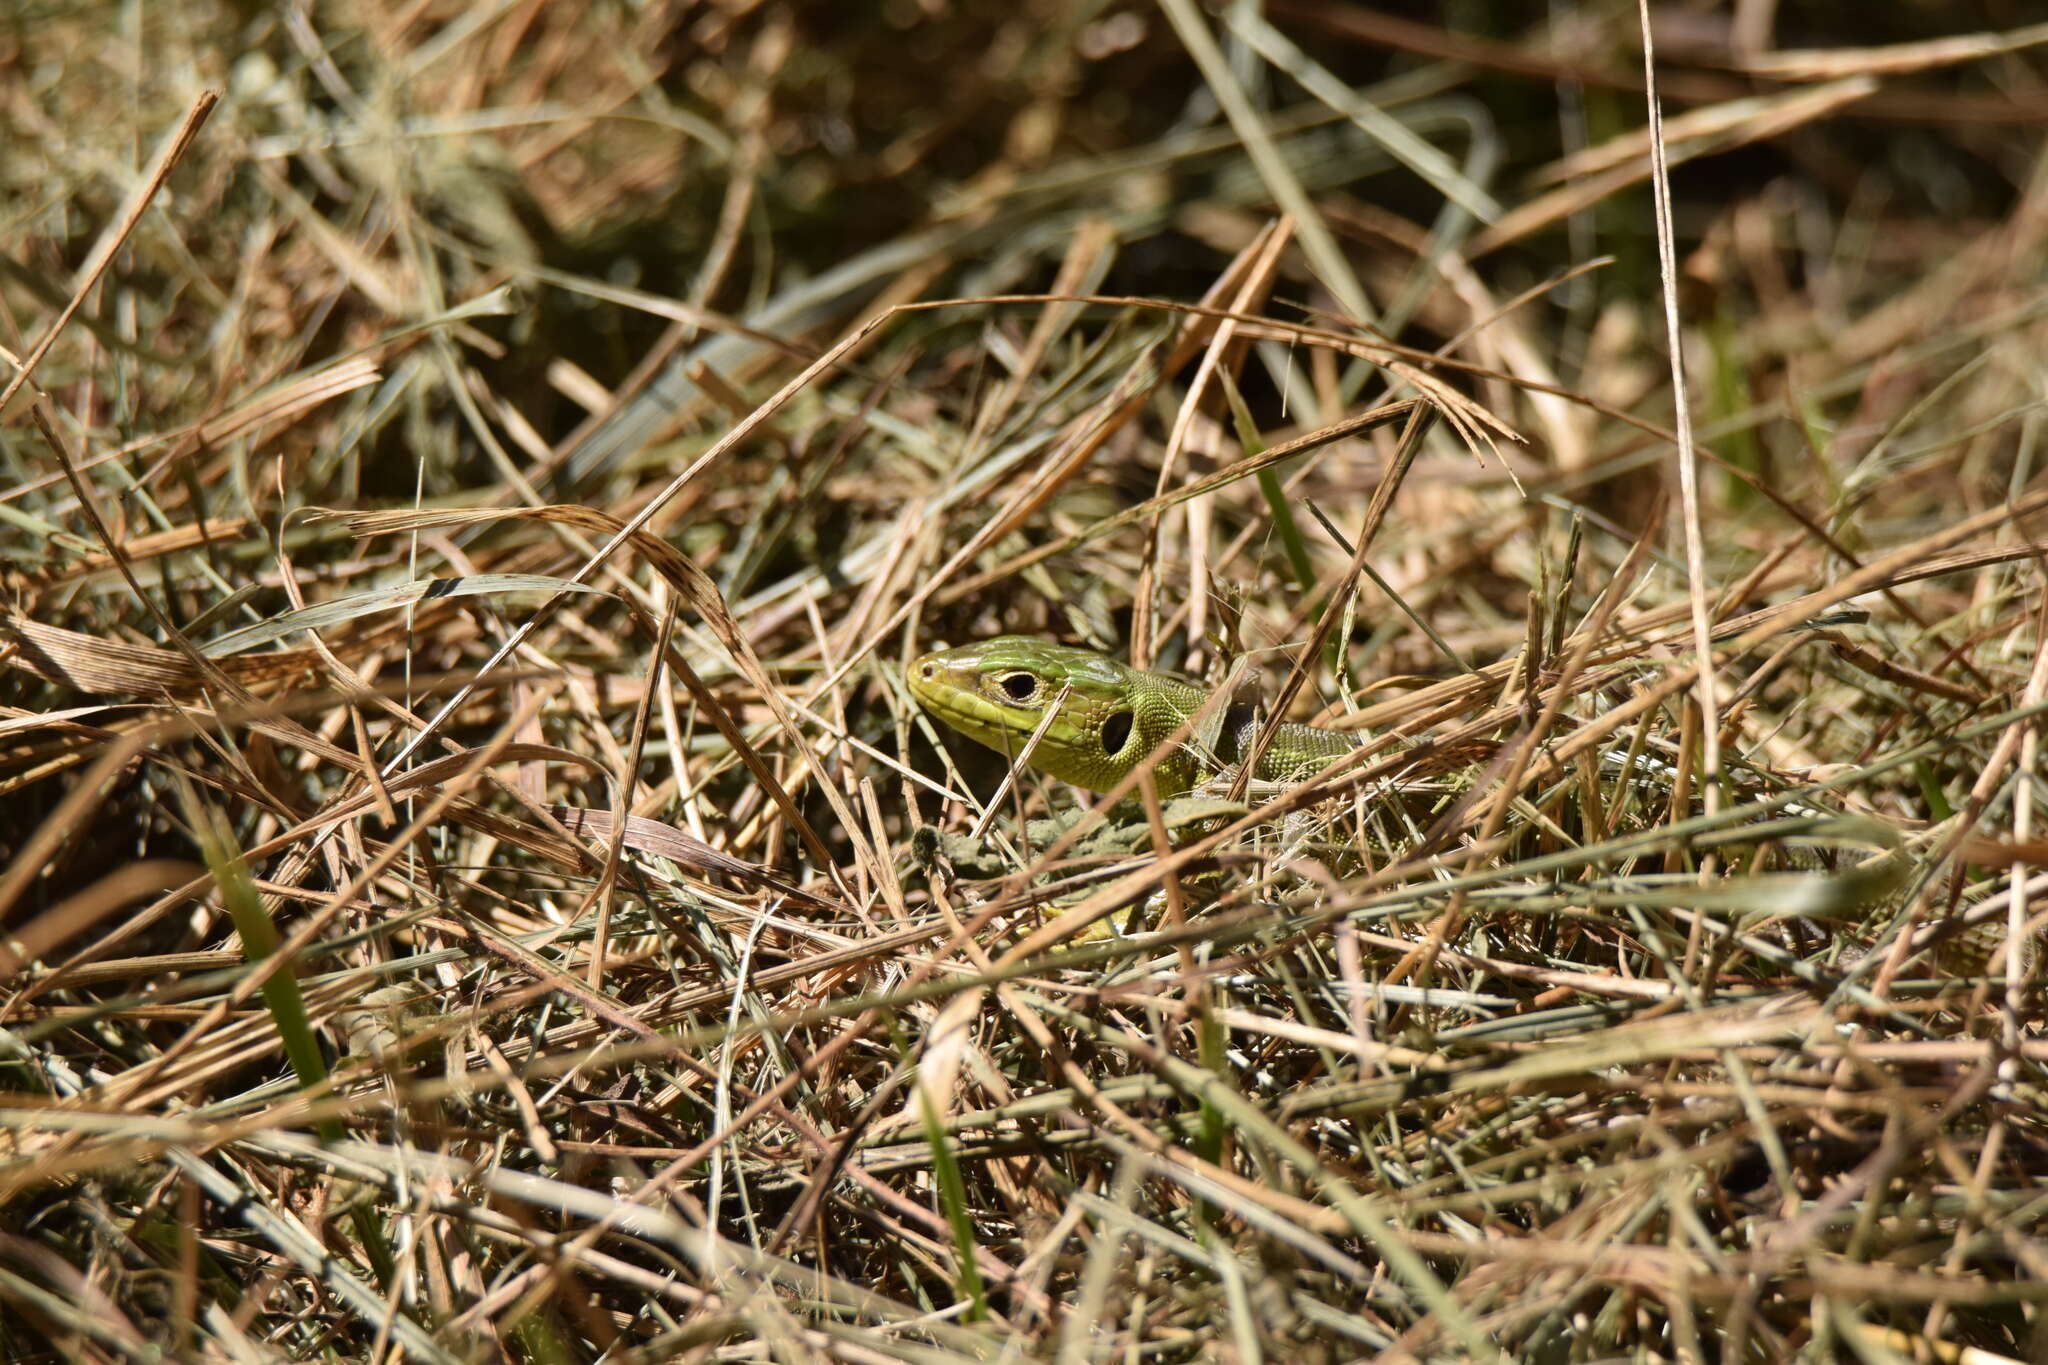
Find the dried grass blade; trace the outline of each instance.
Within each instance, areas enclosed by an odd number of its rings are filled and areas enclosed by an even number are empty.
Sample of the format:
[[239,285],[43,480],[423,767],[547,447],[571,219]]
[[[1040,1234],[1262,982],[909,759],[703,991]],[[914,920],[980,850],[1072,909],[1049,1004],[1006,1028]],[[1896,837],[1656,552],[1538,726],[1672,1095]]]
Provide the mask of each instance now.
[[348,595],[287,612],[225,634],[201,646],[208,658],[225,658],[268,644],[302,630],[318,631],[369,615],[443,599],[531,592],[550,593],[579,593],[609,597],[614,595],[604,589],[545,575],[501,573],[432,578]]

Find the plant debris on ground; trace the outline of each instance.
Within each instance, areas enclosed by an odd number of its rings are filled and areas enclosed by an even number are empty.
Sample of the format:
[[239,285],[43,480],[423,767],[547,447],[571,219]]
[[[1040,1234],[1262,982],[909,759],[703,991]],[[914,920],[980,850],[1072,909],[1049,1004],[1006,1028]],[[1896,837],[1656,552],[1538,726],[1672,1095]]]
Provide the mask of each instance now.
[[[2048,1354],[2048,1037],[2042,1034],[2048,483],[2041,470],[2048,318],[2048,29],[2005,2],[1860,8],[1601,0],[1547,6],[719,0],[124,5],[72,0],[0,16],[0,1357],[22,1361],[1272,1360],[2004,1361]],[[925,650],[999,634],[1037,634],[1259,697],[1267,713],[1357,733],[1361,747],[1305,784],[1210,788],[1160,810],[1081,794],[946,733],[912,703],[901,670]]]

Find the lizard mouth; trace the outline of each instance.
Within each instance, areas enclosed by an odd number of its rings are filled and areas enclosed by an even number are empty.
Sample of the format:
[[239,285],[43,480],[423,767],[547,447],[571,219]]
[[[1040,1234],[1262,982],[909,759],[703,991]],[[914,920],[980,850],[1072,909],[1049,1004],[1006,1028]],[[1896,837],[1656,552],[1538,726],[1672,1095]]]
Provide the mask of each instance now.
[[961,660],[958,651],[943,651],[917,659],[906,668],[906,682],[913,696],[924,707],[972,739],[999,750],[1016,743],[1031,728],[1027,722],[1021,732],[1018,725],[1029,720],[1026,708],[1002,706],[983,694],[979,686],[980,671],[971,660]]

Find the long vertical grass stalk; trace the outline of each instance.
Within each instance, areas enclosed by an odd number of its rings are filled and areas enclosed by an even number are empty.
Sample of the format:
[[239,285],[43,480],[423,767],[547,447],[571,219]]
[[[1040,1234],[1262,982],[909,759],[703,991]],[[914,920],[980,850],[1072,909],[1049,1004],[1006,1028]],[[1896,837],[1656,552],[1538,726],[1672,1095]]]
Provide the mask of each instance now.
[[[194,823],[204,856],[242,944],[244,956],[253,967],[277,953],[279,937],[226,820],[210,807],[194,810]],[[260,990],[292,1069],[304,1090],[323,1088],[329,1074],[290,962],[269,973]],[[351,1220],[381,1283],[390,1284],[396,1264],[380,1224],[370,1210],[359,1206],[351,1210]],[[332,1117],[315,1119],[312,1126],[324,1142],[339,1143],[347,1136],[340,1122]]]
[[925,1137],[931,1150],[941,1209],[954,1237],[958,1268],[958,1286],[969,1305],[966,1315],[968,1321],[985,1321],[989,1315],[985,1287],[976,1260],[978,1243],[960,1166],[943,1122],[926,1091],[921,1086],[916,1090]]
[[[1296,582],[1304,593],[1311,591],[1315,583],[1314,568],[1298,524],[1286,499],[1278,470],[1269,466],[1256,471],[1257,485],[1267,508]],[[1234,427],[1245,458],[1255,458],[1267,448],[1228,366],[1217,370],[1232,415]]]

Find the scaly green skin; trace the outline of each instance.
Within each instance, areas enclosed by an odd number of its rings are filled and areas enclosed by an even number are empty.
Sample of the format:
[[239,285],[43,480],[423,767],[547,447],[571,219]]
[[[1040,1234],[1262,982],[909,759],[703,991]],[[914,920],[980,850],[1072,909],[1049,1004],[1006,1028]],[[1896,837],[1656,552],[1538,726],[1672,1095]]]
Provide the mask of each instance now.
[[[1202,707],[1209,694],[1183,678],[1134,669],[1091,651],[1024,636],[1005,636],[923,656],[908,667],[905,678],[914,696],[933,715],[974,740],[1011,756],[1021,753],[1049,708],[1066,690],[1066,699],[1031,755],[1031,765],[1055,777],[1093,791],[1107,792]],[[1252,742],[1257,723],[1251,707],[1225,702],[1163,757],[1154,770],[1161,797],[1181,795],[1214,773],[1234,767]],[[1267,781],[1299,780],[1357,746],[1353,736],[1282,722],[1259,764],[1256,776]],[[1198,732],[1216,735],[1211,753],[1194,737]]]

